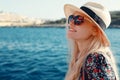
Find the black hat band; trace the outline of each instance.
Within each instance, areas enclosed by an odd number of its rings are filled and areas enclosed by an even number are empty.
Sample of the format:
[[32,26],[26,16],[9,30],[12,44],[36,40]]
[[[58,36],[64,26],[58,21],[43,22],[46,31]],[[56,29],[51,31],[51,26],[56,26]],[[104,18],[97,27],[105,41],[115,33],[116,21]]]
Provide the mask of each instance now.
[[93,12],[93,11],[86,7],[83,6],[79,8],[81,9],[89,15],[100,27],[104,30],[106,29],[106,26],[104,22],[100,17],[96,15],[97,14]]

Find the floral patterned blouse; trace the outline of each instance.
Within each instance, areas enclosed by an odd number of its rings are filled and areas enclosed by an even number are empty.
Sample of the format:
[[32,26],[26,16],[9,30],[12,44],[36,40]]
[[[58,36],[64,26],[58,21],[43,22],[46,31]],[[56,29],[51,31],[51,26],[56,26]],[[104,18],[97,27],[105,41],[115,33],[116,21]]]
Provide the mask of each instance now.
[[[90,54],[88,55],[85,62],[84,73],[84,80],[112,80],[116,80],[115,74],[113,70],[113,69],[110,64],[104,56],[100,53],[94,52],[96,53]],[[79,80],[83,80],[82,78],[83,74],[81,74],[79,78]],[[82,66],[80,73],[83,73],[83,68]]]

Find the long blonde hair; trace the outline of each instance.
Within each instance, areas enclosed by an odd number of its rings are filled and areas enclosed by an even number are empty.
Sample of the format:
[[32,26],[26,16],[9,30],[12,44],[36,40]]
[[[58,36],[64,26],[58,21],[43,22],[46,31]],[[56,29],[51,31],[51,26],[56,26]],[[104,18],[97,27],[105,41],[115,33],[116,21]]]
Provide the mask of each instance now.
[[[78,46],[75,40],[69,39],[68,40],[68,50],[69,48],[68,52],[68,56],[67,60],[68,66],[68,70],[65,77],[65,80],[77,80],[79,79],[81,67],[82,67],[87,56],[87,55],[96,51],[101,51],[105,54],[102,54],[107,58],[109,62],[113,62],[111,63],[112,65],[110,66],[112,66],[116,76],[117,80],[119,80],[118,72],[115,60],[111,50],[110,49],[110,45],[106,44],[105,40],[101,37],[103,36],[100,30],[97,30],[98,32],[97,36],[94,36],[92,41],[90,43],[86,50],[82,52],[79,52]],[[66,31],[68,31],[68,25],[66,28]]]

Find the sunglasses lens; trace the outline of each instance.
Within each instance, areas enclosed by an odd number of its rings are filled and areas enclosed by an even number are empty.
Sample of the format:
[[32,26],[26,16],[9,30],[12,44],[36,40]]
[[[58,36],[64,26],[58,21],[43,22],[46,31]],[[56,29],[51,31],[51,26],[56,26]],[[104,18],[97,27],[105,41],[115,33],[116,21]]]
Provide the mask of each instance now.
[[79,25],[84,22],[84,17],[79,15],[75,17],[74,21],[75,25]]
[[74,19],[74,15],[70,15],[68,19],[68,23],[70,23],[70,21],[74,20],[73,17]]
[[79,25],[84,22],[84,17],[79,15],[75,16],[74,15],[70,15],[68,19],[68,23],[70,23],[70,21],[74,20],[74,24],[77,25]]

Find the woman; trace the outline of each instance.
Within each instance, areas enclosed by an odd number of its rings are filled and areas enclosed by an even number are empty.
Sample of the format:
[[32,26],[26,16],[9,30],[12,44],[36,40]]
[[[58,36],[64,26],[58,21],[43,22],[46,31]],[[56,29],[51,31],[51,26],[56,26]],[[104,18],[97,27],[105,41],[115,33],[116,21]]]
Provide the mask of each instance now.
[[117,69],[114,57],[110,49],[110,43],[104,31],[109,25],[111,21],[111,18],[108,10],[102,5],[98,3],[92,2],[88,2],[79,8],[76,7],[70,4],[66,4],[64,7],[65,17],[66,15],[67,21],[67,28],[66,26],[67,32],[67,37],[70,43],[69,42],[70,48],[70,52],[69,65],[68,70],[66,74],[65,80],[119,80]]

